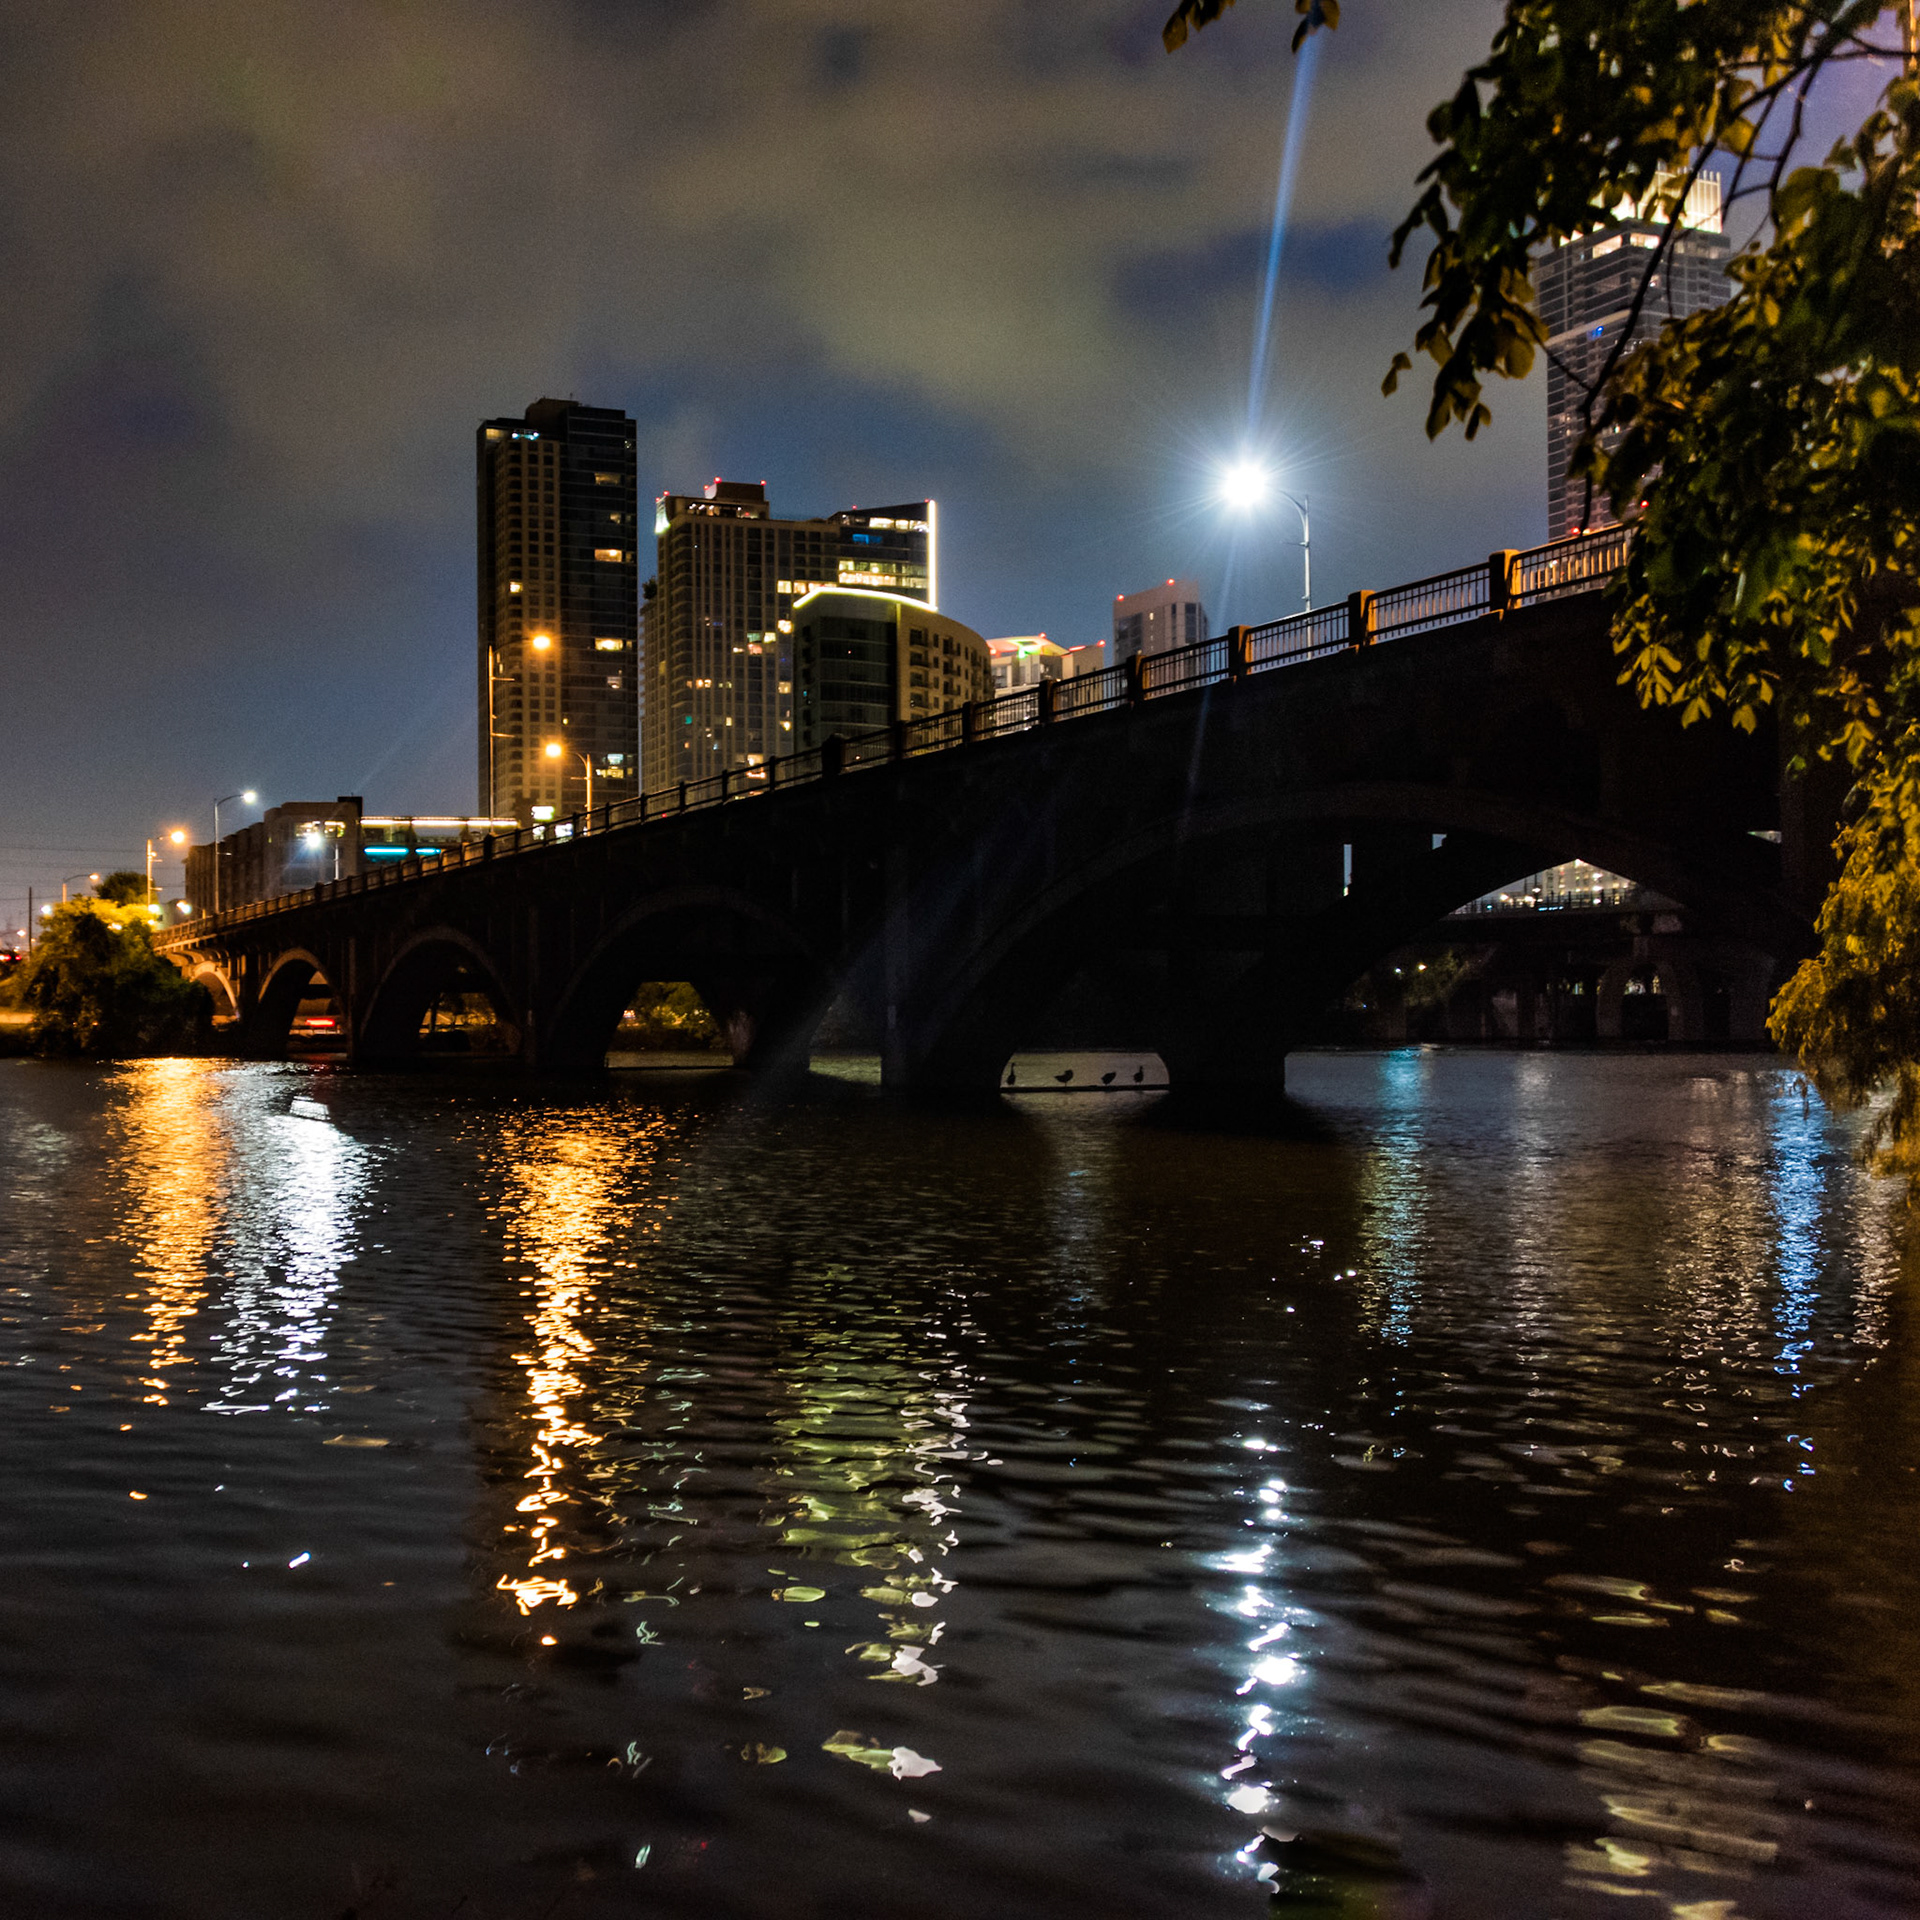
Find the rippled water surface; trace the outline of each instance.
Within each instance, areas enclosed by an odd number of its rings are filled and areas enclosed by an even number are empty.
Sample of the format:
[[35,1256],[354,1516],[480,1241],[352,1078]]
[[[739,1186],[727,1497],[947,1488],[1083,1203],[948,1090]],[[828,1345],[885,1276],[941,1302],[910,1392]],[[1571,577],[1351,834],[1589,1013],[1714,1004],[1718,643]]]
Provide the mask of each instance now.
[[905,1110],[846,1078],[776,1104],[721,1076],[625,1078],[588,1092],[183,1061],[96,1071],[0,1062],[0,1909],[25,1916],[364,1917],[1246,1915],[1671,1915],[1690,1920],[1920,1912],[1920,1377],[1913,1274],[1891,1250],[1887,1194],[1851,1166],[1851,1139],[1771,1061],[1406,1053],[1296,1059],[1292,1102],[1263,1130],[1213,1128],[1136,1097],[1014,1100],[980,1113]]

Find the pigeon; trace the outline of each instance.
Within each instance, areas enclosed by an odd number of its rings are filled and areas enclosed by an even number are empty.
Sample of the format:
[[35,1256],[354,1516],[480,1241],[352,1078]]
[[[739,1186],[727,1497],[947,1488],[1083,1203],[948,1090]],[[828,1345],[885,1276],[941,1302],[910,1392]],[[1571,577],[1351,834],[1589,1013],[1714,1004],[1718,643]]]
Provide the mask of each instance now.
[[1056,1082],[1063,1085],[1073,1078],[1073,1069],[1068,1069],[1054,1076]]
[[1136,1067],[1133,1076],[1133,1080],[1136,1085],[1140,1084],[1144,1078],[1144,1065]]
[[1101,1075],[1101,1082],[1103,1086],[1111,1085],[1116,1076],[1116,1070],[1111,1070]]
[[1009,1086],[1016,1084],[1017,1074],[1017,1070],[1010,1065],[1005,1084]]

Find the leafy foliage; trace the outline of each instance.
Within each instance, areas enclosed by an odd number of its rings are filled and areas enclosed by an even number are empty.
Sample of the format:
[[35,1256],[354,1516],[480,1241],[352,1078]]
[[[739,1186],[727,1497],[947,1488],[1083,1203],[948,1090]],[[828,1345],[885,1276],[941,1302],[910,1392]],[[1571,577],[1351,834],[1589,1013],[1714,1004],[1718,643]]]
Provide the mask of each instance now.
[[652,982],[640,984],[629,997],[629,1004],[619,1029],[619,1045],[635,1048],[701,1050],[719,1048],[723,1043],[719,1029],[695,988],[687,982]]
[[1869,1128],[1867,1147],[1881,1171],[1907,1175],[1910,1205],[1920,1169],[1920,776],[1920,752],[1909,742],[1872,777],[1861,816],[1841,836],[1845,864],[1819,915],[1820,952],[1803,964],[1776,1001],[1770,1025],[1777,1041],[1800,1057],[1826,1101],[1842,1110],[1861,1106],[1885,1087],[1893,1095]]
[[205,990],[190,983],[151,946],[149,913],[142,907],[81,900],[55,908],[46,920],[19,988],[20,1003],[34,1013],[33,1044],[38,1052],[109,1058],[188,1050],[197,1044],[210,1011]]
[[150,885],[140,870],[125,869],[108,872],[94,887],[95,898],[110,904],[122,906],[147,903]]
[[[1163,43],[1170,53],[1186,43],[1189,33],[1214,23],[1236,0],[1182,0],[1163,27]],[[1292,49],[1297,52],[1309,34],[1323,27],[1337,27],[1340,14],[1339,0],[1295,0],[1295,11],[1303,17],[1293,36]]]

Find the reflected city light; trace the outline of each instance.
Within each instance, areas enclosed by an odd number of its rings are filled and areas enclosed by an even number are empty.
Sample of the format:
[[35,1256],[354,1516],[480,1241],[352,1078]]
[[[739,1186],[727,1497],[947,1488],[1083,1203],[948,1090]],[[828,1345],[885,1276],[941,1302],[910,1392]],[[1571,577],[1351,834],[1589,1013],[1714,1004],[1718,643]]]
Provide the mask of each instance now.
[[359,1219],[368,1167],[369,1150],[331,1123],[319,1101],[303,1100],[292,1113],[254,1114],[236,1148],[248,1204],[232,1226],[234,1271],[224,1291],[224,1319],[213,1340],[223,1373],[207,1402],[208,1410],[229,1415],[324,1412],[332,1401],[327,1340],[342,1270],[360,1251]]
[[803,1559],[859,1570],[859,1597],[875,1606],[875,1635],[845,1649],[875,1680],[923,1686],[935,1684],[943,1669],[930,1658],[946,1630],[940,1609],[957,1584],[940,1566],[959,1539],[952,1523],[961,1505],[955,1464],[973,1456],[968,1444],[968,1374],[959,1352],[928,1341],[924,1324],[910,1345],[904,1323],[882,1309],[856,1313],[848,1274],[831,1266],[821,1273],[802,1309],[808,1334],[801,1359],[785,1372],[794,1410],[779,1422],[783,1461],[771,1475],[769,1489],[780,1511],[772,1526],[783,1567],[769,1569],[775,1578]]
[[[619,1130],[601,1116],[584,1115],[541,1127],[511,1125],[503,1141],[509,1192],[506,1239],[509,1257],[530,1269],[531,1304],[514,1354],[528,1427],[518,1474],[525,1487],[504,1526],[511,1563],[494,1582],[524,1616],[545,1605],[573,1607],[587,1590],[567,1562],[592,1552],[586,1538],[601,1522],[617,1520],[618,1489],[590,1453],[603,1435],[587,1410],[612,1394],[610,1370],[588,1328],[603,1305],[604,1284],[619,1260],[619,1234],[632,1224],[621,1198],[667,1133],[664,1121]],[[618,1365],[624,1376],[646,1365],[645,1327],[629,1316],[622,1320]]]
[[229,1169],[228,1142],[211,1097],[212,1073],[206,1062],[172,1059],[132,1063],[117,1075],[120,1094],[112,1119],[119,1174],[128,1196],[125,1231],[135,1269],[143,1279],[146,1326],[132,1338],[146,1350],[138,1378],[145,1403],[166,1406],[178,1372],[191,1364],[187,1332],[207,1293],[209,1258]]

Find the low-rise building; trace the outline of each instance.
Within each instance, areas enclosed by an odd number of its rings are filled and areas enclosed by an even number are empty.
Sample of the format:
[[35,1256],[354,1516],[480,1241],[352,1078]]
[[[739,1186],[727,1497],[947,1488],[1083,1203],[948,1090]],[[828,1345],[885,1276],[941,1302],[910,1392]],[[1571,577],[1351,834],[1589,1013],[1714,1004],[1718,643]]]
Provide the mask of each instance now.
[[361,796],[344,795],[331,802],[295,801],[269,808],[261,819],[215,842],[193,845],[186,855],[186,898],[195,912],[219,911],[292,893],[324,882],[357,875],[417,855],[425,860],[442,858],[449,847],[519,826],[514,818],[487,816],[389,816],[364,814]]
[[1042,680],[1067,680],[1099,669],[1105,664],[1106,644],[1094,643],[1064,648],[1043,634],[1004,637],[988,641],[995,692],[1004,694],[1037,684]]

